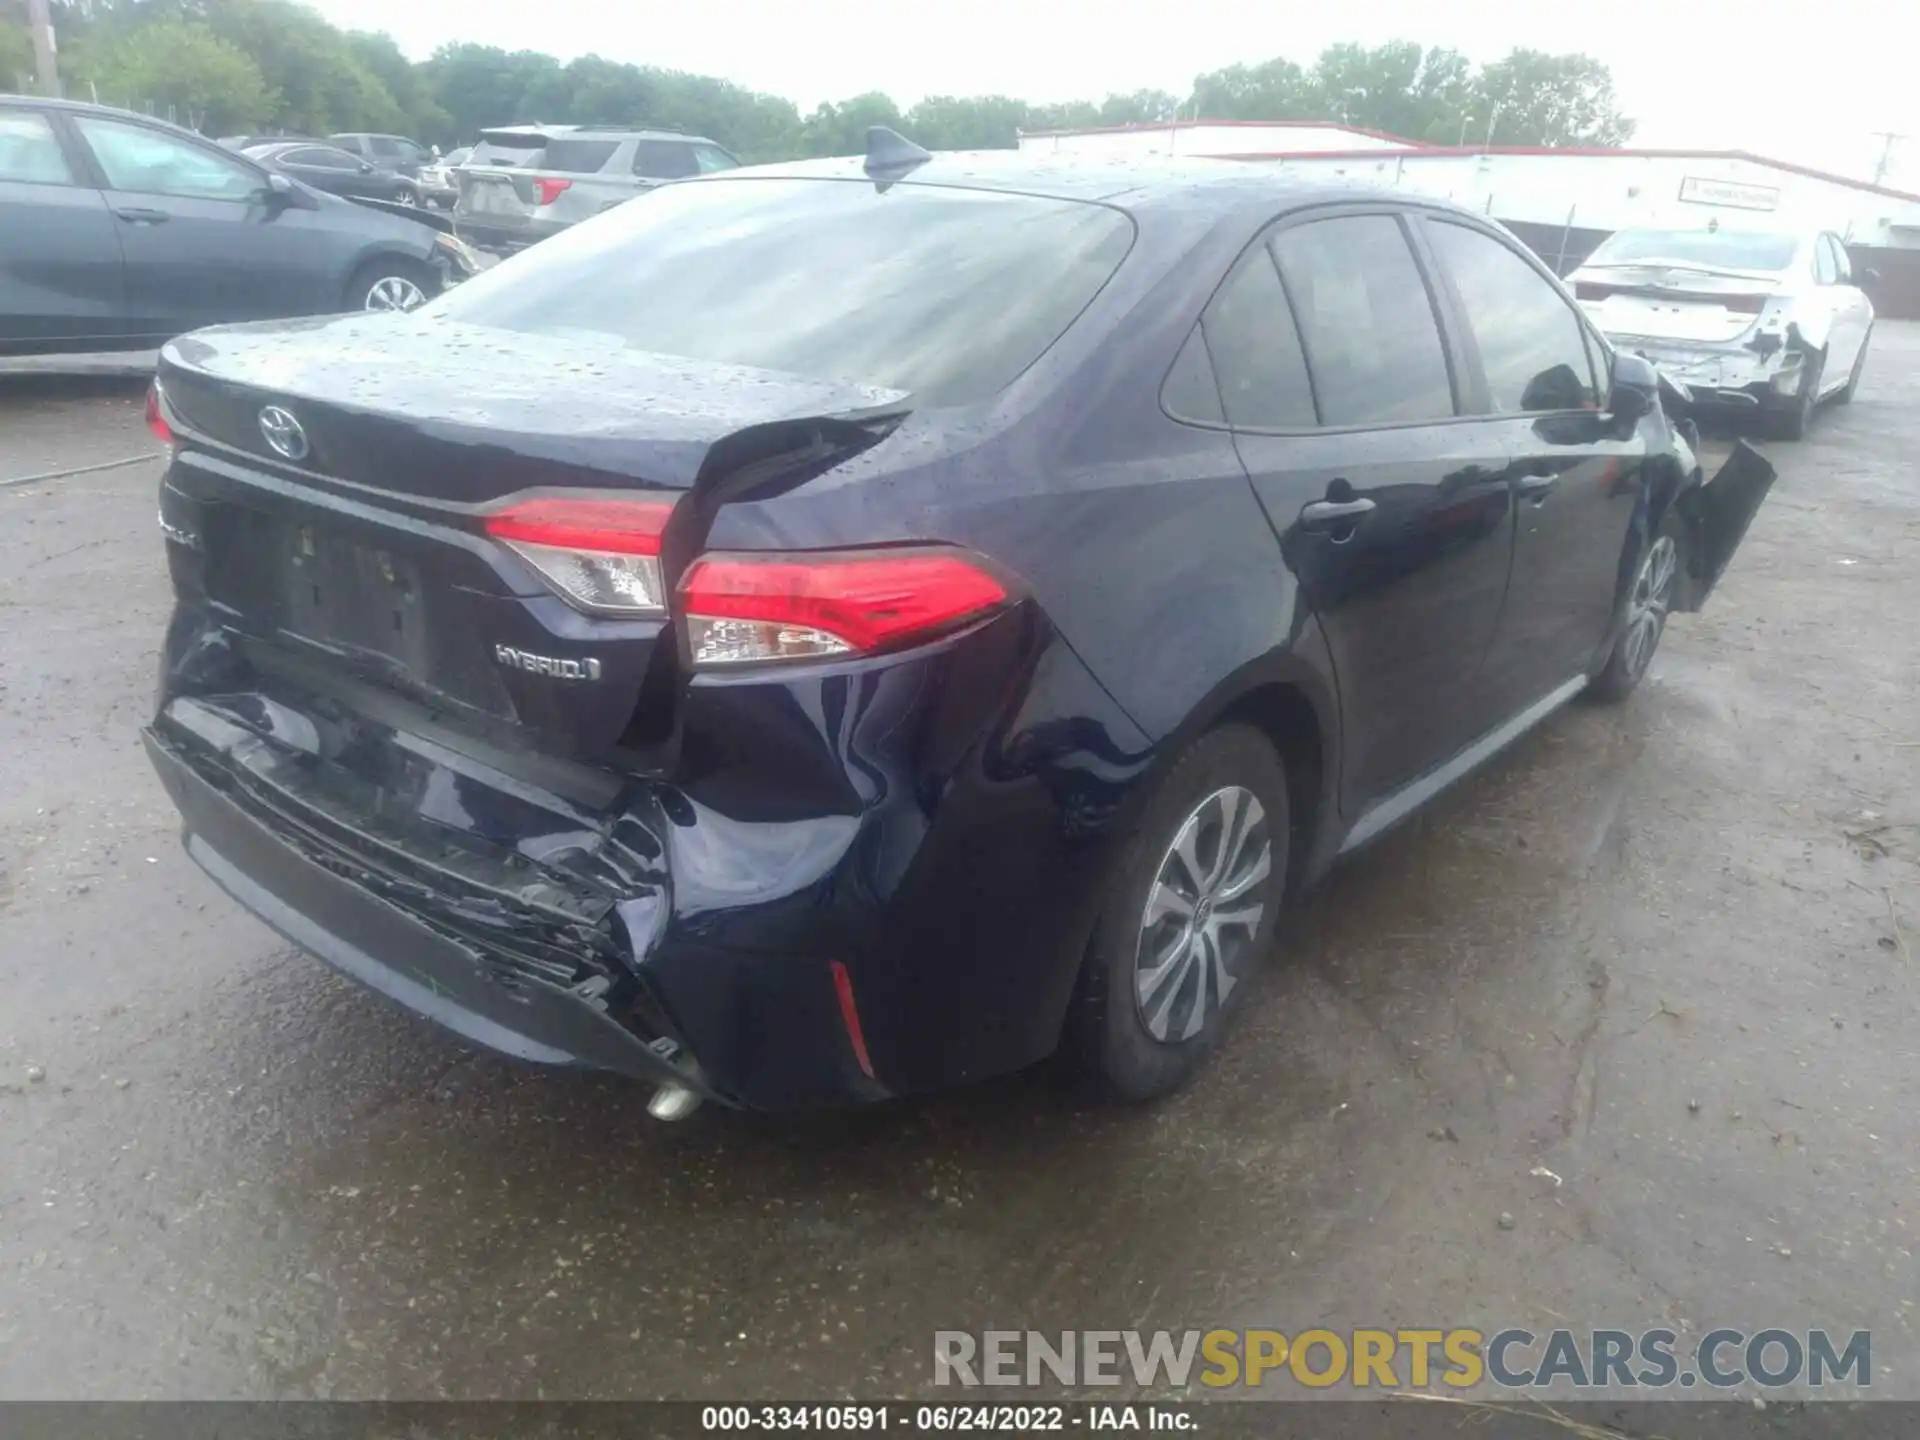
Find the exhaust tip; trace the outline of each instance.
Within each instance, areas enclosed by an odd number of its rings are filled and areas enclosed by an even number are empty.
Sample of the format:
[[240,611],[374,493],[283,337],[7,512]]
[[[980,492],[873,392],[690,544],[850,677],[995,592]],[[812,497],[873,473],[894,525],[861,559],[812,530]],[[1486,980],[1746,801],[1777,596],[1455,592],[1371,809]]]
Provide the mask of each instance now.
[[648,1113],[656,1119],[665,1122],[678,1122],[692,1115],[702,1104],[701,1096],[687,1087],[676,1083],[668,1083],[659,1088],[648,1103]]

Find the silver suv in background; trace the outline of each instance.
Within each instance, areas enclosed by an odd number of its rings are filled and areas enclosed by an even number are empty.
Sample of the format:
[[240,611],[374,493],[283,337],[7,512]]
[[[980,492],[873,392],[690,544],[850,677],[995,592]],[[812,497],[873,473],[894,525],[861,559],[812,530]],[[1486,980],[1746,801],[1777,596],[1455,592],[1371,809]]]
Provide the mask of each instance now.
[[471,157],[454,175],[460,192],[453,213],[462,240],[504,253],[523,248],[613,207],[662,182],[739,167],[739,159],[710,139],[669,131],[547,126],[519,126],[483,131]]

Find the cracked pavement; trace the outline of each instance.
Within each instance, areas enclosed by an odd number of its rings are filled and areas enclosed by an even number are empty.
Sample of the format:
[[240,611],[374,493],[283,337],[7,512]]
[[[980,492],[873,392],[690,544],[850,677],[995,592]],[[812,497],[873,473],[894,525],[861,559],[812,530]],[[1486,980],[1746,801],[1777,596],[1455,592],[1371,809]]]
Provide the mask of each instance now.
[[[1856,405],[1821,416],[1806,443],[1768,447],[1782,477],[1706,614],[1675,620],[1643,691],[1620,710],[1573,705],[1426,814],[1341,870],[1284,925],[1277,957],[1218,1059],[1187,1092],[1153,1109],[1087,1111],[1041,1075],[869,1113],[769,1120],[705,1110],[678,1128],[651,1123],[635,1085],[527,1069],[466,1049],[303,957],[223,898],[179,852],[174,815],[136,746],[168,602],[149,464],[0,490],[0,1355],[0,1397],[714,1397],[925,1393],[935,1328],[1430,1326],[1676,1328],[1682,1355],[1713,1326],[1873,1329],[1875,1393],[1920,1398],[1913,1250],[1920,1212],[1920,554],[1920,326],[1882,322]],[[137,383],[0,376],[0,481],[147,449]]]

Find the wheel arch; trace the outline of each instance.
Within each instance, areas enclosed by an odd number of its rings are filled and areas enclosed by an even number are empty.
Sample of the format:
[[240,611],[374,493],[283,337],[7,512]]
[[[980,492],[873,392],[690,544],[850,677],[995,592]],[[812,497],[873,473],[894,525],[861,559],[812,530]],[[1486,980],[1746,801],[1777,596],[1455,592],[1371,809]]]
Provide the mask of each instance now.
[[1181,725],[1160,743],[1161,773],[1200,736],[1227,723],[1247,723],[1266,735],[1281,757],[1288,781],[1289,821],[1288,894],[1316,881],[1327,869],[1337,848],[1339,825],[1338,789],[1342,732],[1340,700],[1330,652],[1317,622],[1310,619],[1290,645],[1270,651],[1235,670],[1195,705]]

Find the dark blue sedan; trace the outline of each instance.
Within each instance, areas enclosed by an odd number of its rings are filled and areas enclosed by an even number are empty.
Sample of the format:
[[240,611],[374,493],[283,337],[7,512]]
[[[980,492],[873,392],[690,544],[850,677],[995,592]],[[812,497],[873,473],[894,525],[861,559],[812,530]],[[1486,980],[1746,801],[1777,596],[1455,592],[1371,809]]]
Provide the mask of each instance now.
[[1550,273],[1500,227],[1451,205],[1357,187],[1294,184],[1254,166],[1128,167],[924,153],[881,133],[872,158],[757,169],[669,185],[500,265],[418,312],[197,332],[164,350],[152,420],[173,447],[160,510],[177,599],[148,749],[183,815],[189,852],[227,892],[307,950],[468,1039],[532,1061],[606,1068],[653,1082],[657,1113],[680,1115],[701,1096],[758,1108],[874,1100],[1010,1072],[1062,1050],[1106,1094],[1143,1099],[1178,1086],[1221,1038],[1295,893],[1576,696],[1620,701],[1642,681],[1672,611],[1699,607],[1772,481],[1751,450],[1707,483],[1648,366],[1613,353]]

